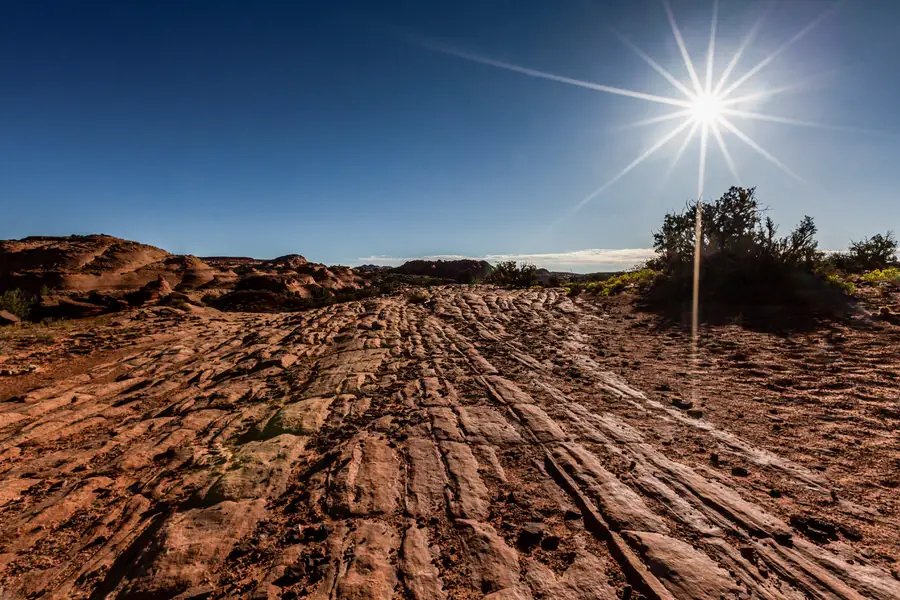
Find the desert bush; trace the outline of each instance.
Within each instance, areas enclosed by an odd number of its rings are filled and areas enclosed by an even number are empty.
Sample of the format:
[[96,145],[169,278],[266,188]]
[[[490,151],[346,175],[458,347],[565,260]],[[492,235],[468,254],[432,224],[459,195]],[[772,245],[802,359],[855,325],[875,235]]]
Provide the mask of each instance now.
[[[819,251],[816,239],[817,229],[812,217],[806,216],[788,236],[779,237],[773,219],[764,216],[765,209],[758,202],[754,188],[732,187],[716,201],[703,205],[700,250],[701,267],[700,292],[704,298],[719,300],[736,305],[773,304],[796,301],[797,293],[806,294],[822,282],[811,274],[822,261],[823,253]],[[683,298],[689,293],[693,279],[693,265],[697,208],[694,202],[680,212],[666,214],[661,229],[654,233],[654,247],[658,256],[648,263],[648,267],[661,271],[662,276],[654,280],[653,290],[661,300],[671,297]]]
[[[700,245],[701,260],[709,265],[725,269],[743,264],[764,264],[768,267],[786,266],[812,268],[822,257],[815,236],[818,231],[811,216],[805,216],[797,227],[786,237],[777,237],[777,227],[770,217],[763,218],[764,211],[755,196],[755,188],[732,187],[715,202],[702,204],[702,221]],[[654,233],[654,245],[657,255],[647,266],[668,273],[691,272],[696,238],[697,203],[691,203],[681,212],[666,214],[661,229]]]
[[864,282],[873,284],[885,282],[891,282],[900,284],[900,268],[896,267],[891,267],[887,268],[874,270],[861,275],[859,279]]
[[887,231],[885,235],[877,234],[861,241],[851,242],[848,254],[852,261],[864,269],[877,269],[882,270],[897,263],[898,242],[891,231]]
[[589,284],[588,287],[594,285],[600,295],[607,296],[615,295],[624,291],[641,291],[650,287],[660,274],[659,271],[645,267],[614,276],[601,282]]
[[824,277],[824,281],[828,284],[841,290],[846,294],[851,296],[855,294],[856,290],[856,286],[854,282],[836,273],[830,273]]
[[0,310],[6,310],[24,320],[28,318],[35,303],[35,299],[24,291],[19,289],[11,289],[3,292],[0,296]]
[[415,304],[420,304],[425,302],[430,298],[429,294],[425,291],[421,289],[412,289],[407,292],[406,296],[407,302]]
[[627,272],[613,274],[602,279],[592,281],[570,282],[564,288],[568,296],[576,296],[583,293],[594,294],[605,296],[613,296],[625,291],[634,291],[639,292],[648,288],[661,273],[646,266],[642,266]]
[[898,242],[892,231],[887,231],[885,235],[877,234],[859,241],[852,241],[847,252],[835,253],[829,256],[825,262],[828,267],[851,273],[861,273],[865,271],[882,270],[898,264],[897,256]]
[[526,263],[518,263],[515,261],[502,261],[495,266],[490,276],[490,282],[499,285],[514,287],[530,287],[538,283],[537,272],[537,268],[535,265]]

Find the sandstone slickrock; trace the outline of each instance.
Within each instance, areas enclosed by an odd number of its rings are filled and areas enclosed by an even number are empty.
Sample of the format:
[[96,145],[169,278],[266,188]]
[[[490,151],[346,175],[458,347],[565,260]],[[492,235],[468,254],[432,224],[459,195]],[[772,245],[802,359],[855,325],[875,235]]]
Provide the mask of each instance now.
[[[128,309],[113,323],[78,322],[45,343],[17,342],[16,328],[4,329],[3,370],[39,363],[42,370],[0,378],[0,592],[12,598],[377,598],[522,600],[552,598],[567,600],[756,598],[772,600],[900,597],[892,560],[897,555],[895,474],[885,468],[897,457],[889,420],[879,416],[880,400],[900,379],[900,363],[885,349],[876,369],[861,367],[859,388],[881,386],[856,408],[820,410],[814,400],[832,392],[825,387],[799,401],[778,400],[778,416],[823,429],[802,444],[769,434],[769,413],[722,417],[729,390],[722,391],[699,421],[672,406],[654,373],[672,366],[644,355],[640,370],[599,353],[645,334],[628,319],[613,321],[590,302],[569,298],[560,290],[512,290],[433,287],[431,305],[409,303],[401,296],[374,298],[291,313],[191,313],[161,305]],[[152,265],[168,259],[151,250],[88,240],[44,240],[25,243],[29,251],[55,256],[53,269],[72,273],[87,265]],[[298,255],[264,264],[249,258],[227,265],[247,273],[324,276]],[[867,461],[848,465],[834,447],[867,444]],[[826,471],[804,468],[809,445]],[[667,345],[647,343],[629,352],[666,352]],[[850,468],[868,470],[869,485],[859,485]],[[78,260],[59,249],[70,242],[81,248]],[[746,477],[731,474],[737,464],[752,465]],[[211,258],[210,268],[223,270],[227,264]],[[179,283],[162,274],[177,295]]]

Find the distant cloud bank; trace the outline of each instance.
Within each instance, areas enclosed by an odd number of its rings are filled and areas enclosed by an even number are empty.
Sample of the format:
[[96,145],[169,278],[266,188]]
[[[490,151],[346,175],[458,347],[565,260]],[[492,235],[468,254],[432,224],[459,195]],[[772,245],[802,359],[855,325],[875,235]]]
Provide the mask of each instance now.
[[370,264],[396,266],[415,259],[433,260],[451,260],[468,259],[485,260],[491,263],[511,260],[528,262],[552,270],[563,268],[582,270],[592,267],[603,267],[626,268],[650,259],[654,256],[654,250],[647,248],[636,249],[588,249],[559,253],[531,254],[497,254],[481,256],[443,255],[412,257],[369,256],[358,259],[359,264]]

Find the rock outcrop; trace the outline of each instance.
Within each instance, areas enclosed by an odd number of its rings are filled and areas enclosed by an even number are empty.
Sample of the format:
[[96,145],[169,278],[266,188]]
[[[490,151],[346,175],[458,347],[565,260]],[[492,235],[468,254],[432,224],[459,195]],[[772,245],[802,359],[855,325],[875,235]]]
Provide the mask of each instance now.
[[[212,257],[204,259],[189,255],[175,255],[156,247],[107,235],[72,236],[59,237],[39,236],[0,241],[0,290],[19,289],[35,298],[34,318],[89,316],[162,301],[174,294],[178,299],[200,303],[201,299],[222,297],[232,293],[263,292],[280,296],[274,304],[292,310],[306,306],[300,300],[329,297],[345,291],[363,288],[368,284],[351,269],[313,263],[297,253],[268,260],[239,257]],[[241,308],[252,310],[252,304],[244,301]],[[229,303],[225,302],[222,307],[228,309]]]
[[454,281],[460,283],[473,283],[485,280],[492,270],[491,266],[488,262],[469,259],[459,260],[416,260],[408,261],[402,265],[393,269],[394,272],[411,275],[425,276]]

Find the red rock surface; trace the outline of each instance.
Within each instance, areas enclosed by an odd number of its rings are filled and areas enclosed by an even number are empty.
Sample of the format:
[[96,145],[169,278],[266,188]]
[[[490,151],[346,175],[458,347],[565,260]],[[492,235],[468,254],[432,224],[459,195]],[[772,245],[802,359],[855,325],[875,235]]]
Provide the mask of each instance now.
[[392,296],[289,314],[192,313],[158,306],[80,322],[40,338],[3,337],[0,365],[36,367],[0,382],[0,589],[10,598],[415,598],[565,599],[900,598],[898,575],[897,412],[900,328],[882,321],[777,337],[727,326],[706,329],[697,371],[692,371],[687,336],[622,303],[567,297],[560,291],[435,288],[427,305]]

